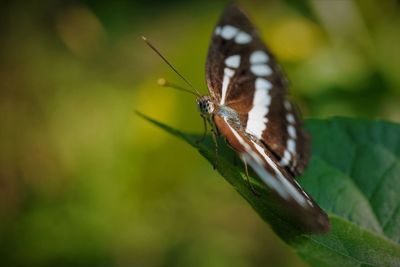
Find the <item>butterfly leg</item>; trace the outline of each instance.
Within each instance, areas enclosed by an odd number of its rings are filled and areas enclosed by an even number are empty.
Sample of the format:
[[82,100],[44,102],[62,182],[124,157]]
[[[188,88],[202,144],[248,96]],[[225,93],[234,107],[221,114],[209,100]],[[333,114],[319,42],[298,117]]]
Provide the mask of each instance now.
[[245,170],[245,172],[246,180],[249,186],[253,193],[257,196],[261,196],[262,195],[258,192],[256,190],[250,181],[248,170],[248,168],[247,163],[245,159],[242,159],[244,164]]
[[201,116],[203,120],[204,130],[204,132],[201,138],[196,141],[197,145],[198,144],[204,141],[205,138],[207,134],[207,121],[206,116],[205,118],[202,114]]

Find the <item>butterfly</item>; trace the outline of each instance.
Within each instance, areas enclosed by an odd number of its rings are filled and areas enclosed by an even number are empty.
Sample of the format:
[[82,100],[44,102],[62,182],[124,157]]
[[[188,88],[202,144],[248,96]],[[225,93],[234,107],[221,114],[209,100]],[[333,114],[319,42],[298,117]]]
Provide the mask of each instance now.
[[[295,178],[304,172],[310,157],[310,136],[304,131],[297,109],[287,98],[288,90],[288,82],[276,60],[261,39],[257,30],[245,13],[234,4],[227,6],[213,32],[206,62],[206,80],[210,95],[201,97],[197,92],[197,104],[202,116],[207,119],[216,128],[218,133],[224,136],[229,145],[234,149],[245,164],[250,166],[271,192],[277,196],[286,212],[293,221],[297,228],[303,231],[313,233],[326,233],[330,227],[328,216],[308,194],[304,191]],[[155,51],[175,70],[159,52]]]

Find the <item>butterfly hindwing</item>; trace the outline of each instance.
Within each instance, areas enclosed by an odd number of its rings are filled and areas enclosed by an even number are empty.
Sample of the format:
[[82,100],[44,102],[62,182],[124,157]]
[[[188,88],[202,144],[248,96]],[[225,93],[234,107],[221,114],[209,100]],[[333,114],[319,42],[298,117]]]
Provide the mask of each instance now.
[[[266,150],[262,143],[248,138],[245,132],[238,130],[236,125],[221,116],[215,116],[215,122],[218,128],[227,139],[228,143],[237,151],[242,160],[248,164],[273,193],[283,200],[286,207],[275,212],[285,218],[295,226],[303,231],[317,233],[326,232],[329,228],[329,222],[325,213],[316,203],[301,187],[286,169],[278,164],[274,155]],[[290,211],[287,207],[291,207]]]

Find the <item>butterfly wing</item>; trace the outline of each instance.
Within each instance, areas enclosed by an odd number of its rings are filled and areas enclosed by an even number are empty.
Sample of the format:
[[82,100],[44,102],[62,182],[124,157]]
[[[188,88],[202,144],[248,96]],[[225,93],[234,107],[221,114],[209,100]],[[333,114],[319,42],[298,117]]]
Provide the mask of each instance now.
[[206,64],[206,74],[208,87],[211,95],[221,106],[226,106],[236,111],[239,116],[239,125],[217,114],[213,118],[218,129],[227,139],[230,144],[251,167],[269,188],[288,204],[295,207],[295,214],[303,229],[312,232],[326,232],[329,228],[329,221],[327,216],[323,211],[294,180],[294,176],[302,173],[309,159],[309,144],[307,136],[302,129],[298,114],[295,108],[287,98],[287,82],[278,64],[268,49],[261,40],[257,31],[244,13],[234,5],[230,5],[225,10],[213,33]]
[[[252,139],[244,132],[237,129],[237,126],[224,117],[218,115],[213,118],[221,133],[226,137],[228,142],[238,153],[242,160],[248,164],[274,194],[280,199],[284,200],[283,204],[285,207],[276,211],[279,214],[295,227],[304,232],[319,233],[324,233],[330,230],[330,226],[328,216],[316,203],[301,187],[289,172],[285,168],[278,164],[275,156],[266,149],[262,143]],[[277,205],[282,205],[278,200]],[[288,205],[292,209],[287,209]]]
[[274,57],[262,41],[258,32],[244,13],[234,5],[229,5],[224,12],[214,31],[209,49],[206,66],[206,77],[209,90],[214,99],[222,105],[229,106],[239,113],[242,125],[247,132],[262,142],[278,159],[282,165],[295,175],[301,174],[308,163],[309,157],[309,143],[307,135],[302,129],[301,122],[297,111],[287,98],[287,91],[288,83]]

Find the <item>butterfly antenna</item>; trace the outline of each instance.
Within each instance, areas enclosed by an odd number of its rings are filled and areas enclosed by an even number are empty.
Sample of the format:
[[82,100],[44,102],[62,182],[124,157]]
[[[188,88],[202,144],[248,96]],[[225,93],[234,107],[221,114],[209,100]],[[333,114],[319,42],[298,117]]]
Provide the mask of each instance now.
[[166,87],[174,89],[181,91],[183,91],[194,95],[198,97],[200,96],[196,93],[190,90],[180,86],[173,83],[169,82],[163,78],[161,78],[156,82],[161,86]]
[[169,86],[172,85],[164,80],[168,85],[163,85],[159,83],[160,85],[169,87],[184,91],[189,91],[199,97],[201,96],[200,92],[186,79],[178,72],[166,58],[162,55],[160,51],[151,44],[146,37],[142,36],[142,38],[149,47],[160,56],[163,60],[179,77],[188,85],[195,91],[193,92],[191,91],[178,86]]

